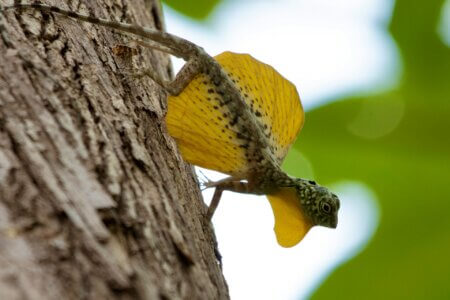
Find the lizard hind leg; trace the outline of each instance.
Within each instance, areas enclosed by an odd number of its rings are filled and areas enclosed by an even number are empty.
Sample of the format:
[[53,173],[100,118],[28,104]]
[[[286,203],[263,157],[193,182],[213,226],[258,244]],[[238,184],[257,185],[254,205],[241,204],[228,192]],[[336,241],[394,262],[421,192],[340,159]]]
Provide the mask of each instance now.
[[192,80],[196,76],[200,73],[200,68],[197,59],[192,59],[187,61],[180,71],[177,74],[173,80],[167,80],[163,78],[156,72],[152,68],[148,68],[141,70],[139,70],[129,73],[129,75],[135,78],[149,77],[160,86],[168,93],[172,96],[176,96],[180,94],[184,89]]
[[[184,89],[192,80],[196,76],[201,72],[200,65],[195,57],[188,60],[181,69],[176,75],[174,80],[167,80],[163,78],[152,69],[150,68],[144,69],[129,73],[129,75],[135,78],[139,79],[143,77],[149,77],[166,91],[172,96],[176,96],[180,94]],[[142,47],[157,50],[169,54],[173,56],[179,57],[178,53],[174,50],[169,47],[167,47],[156,42],[149,41],[145,41],[138,39],[133,39],[130,43],[131,49],[137,45]]]
[[194,57],[187,61],[176,75],[174,80],[170,81],[166,81],[158,79],[154,74],[148,74],[149,78],[150,77],[168,92],[171,96],[175,96],[179,95],[192,80],[202,71],[198,60]]

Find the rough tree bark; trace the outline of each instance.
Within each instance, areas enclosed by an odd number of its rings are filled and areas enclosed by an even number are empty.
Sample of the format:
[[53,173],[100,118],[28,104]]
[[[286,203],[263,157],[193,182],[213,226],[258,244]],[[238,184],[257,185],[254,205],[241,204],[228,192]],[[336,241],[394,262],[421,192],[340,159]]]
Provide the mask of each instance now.
[[[6,31],[10,45],[0,38],[0,299],[228,299],[228,289],[214,254],[212,232],[201,224],[205,208],[191,167],[183,162],[174,142],[165,130],[164,117],[167,107],[165,93],[148,78],[138,80],[123,74],[133,68],[151,67],[167,78],[171,75],[170,61],[165,54],[140,48],[134,54],[117,52],[126,48],[115,47],[125,44],[128,38],[104,28],[37,12],[6,12]],[[42,2],[89,14],[163,29],[159,0],[139,0],[55,1]]]

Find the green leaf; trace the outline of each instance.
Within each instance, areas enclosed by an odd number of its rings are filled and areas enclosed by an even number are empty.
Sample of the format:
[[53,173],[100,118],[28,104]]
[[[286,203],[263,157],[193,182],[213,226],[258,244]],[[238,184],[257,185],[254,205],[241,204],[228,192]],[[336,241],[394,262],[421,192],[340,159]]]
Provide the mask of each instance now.
[[180,13],[185,15],[191,18],[199,20],[203,20],[207,18],[211,14],[214,9],[222,0],[197,0],[193,1],[181,0],[163,0],[163,2],[172,8]]
[[[321,184],[325,185],[345,179],[363,181],[375,191],[381,210],[381,218],[379,228],[367,247],[361,254],[336,270],[312,297],[318,299],[450,299],[450,82],[450,49],[445,46],[435,33],[443,1],[397,0],[391,28],[402,54],[404,69],[401,85],[394,91],[372,96],[343,99],[307,113],[305,126],[295,147],[303,153],[312,164],[315,177]],[[288,167],[293,170],[306,166],[291,161]]]

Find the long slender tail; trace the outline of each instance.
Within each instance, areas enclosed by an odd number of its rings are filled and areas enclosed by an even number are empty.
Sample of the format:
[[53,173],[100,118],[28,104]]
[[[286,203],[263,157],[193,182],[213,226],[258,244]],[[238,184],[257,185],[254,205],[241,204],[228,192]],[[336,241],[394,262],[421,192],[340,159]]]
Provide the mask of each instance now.
[[115,30],[132,34],[144,39],[148,39],[172,50],[170,53],[186,60],[187,60],[193,55],[202,50],[200,47],[184,39],[168,33],[163,32],[150,28],[143,27],[136,25],[118,22],[81,14],[56,7],[42,4],[30,4],[21,3],[8,6],[3,6],[3,10],[22,9],[32,9],[59,14],[63,16],[113,29]]

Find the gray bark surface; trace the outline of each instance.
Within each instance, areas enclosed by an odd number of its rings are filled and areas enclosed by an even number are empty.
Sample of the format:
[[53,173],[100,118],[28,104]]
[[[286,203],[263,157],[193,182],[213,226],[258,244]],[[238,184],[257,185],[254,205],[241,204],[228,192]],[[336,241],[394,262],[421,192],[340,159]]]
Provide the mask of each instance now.
[[[6,31],[10,45],[0,38],[0,299],[228,299],[228,289],[214,254],[212,231],[201,223],[206,210],[191,167],[184,163],[172,138],[168,135],[164,121],[167,106],[165,93],[149,78],[135,79],[125,74],[136,68],[152,68],[166,78],[172,77],[169,57],[161,53],[140,48],[133,53],[121,52],[129,38],[104,28],[34,11],[6,12]],[[81,1],[43,1],[63,8],[110,19],[163,29],[158,1],[85,0]]]

